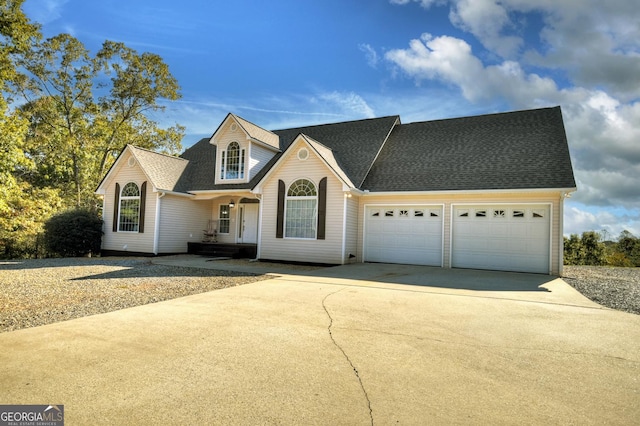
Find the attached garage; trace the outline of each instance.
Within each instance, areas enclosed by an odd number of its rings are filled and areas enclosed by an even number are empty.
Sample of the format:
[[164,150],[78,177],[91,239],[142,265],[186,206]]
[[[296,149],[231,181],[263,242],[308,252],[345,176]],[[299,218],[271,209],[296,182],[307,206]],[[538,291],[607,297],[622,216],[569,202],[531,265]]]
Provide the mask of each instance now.
[[434,266],[442,266],[443,206],[395,206],[366,206],[365,211],[364,244],[364,262],[376,262],[410,264]]
[[454,205],[452,209],[452,242],[451,267],[539,273],[550,274],[550,246],[551,222],[549,205],[530,205]]

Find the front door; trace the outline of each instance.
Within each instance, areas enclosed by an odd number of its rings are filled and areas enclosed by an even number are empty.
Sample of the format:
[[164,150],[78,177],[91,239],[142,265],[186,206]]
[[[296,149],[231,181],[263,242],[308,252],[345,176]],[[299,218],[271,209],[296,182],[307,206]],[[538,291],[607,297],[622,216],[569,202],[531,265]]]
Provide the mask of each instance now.
[[258,225],[258,221],[259,203],[252,203],[250,204],[240,204],[240,215],[238,237],[238,243],[248,243],[255,244],[257,243]]

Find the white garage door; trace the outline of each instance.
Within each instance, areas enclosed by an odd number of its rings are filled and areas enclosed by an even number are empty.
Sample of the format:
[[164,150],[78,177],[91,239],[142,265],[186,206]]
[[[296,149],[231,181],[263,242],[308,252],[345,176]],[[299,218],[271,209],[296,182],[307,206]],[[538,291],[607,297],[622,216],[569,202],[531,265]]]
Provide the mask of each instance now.
[[484,269],[523,272],[549,273],[550,227],[550,213],[548,205],[491,205],[479,206],[453,206],[452,256],[452,266],[462,268]]
[[365,221],[364,260],[370,262],[376,262],[442,266],[442,206],[370,206],[365,208]]

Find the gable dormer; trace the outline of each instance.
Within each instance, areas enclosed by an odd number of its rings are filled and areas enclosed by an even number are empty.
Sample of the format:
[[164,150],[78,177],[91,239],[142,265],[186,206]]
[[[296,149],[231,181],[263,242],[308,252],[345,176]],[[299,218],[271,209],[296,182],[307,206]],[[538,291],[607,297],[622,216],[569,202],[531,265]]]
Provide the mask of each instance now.
[[215,184],[227,184],[248,183],[267,163],[279,150],[279,137],[275,134],[251,123],[235,115],[230,112],[211,138],[210,143],[216,146]]

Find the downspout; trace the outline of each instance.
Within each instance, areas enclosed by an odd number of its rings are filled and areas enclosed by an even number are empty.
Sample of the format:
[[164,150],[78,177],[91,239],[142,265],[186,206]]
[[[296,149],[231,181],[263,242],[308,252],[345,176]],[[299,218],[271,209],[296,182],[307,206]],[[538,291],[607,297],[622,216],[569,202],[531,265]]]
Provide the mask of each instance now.
[[154,255],[158,255],[159,249],[159,243],[160,225],[160,221],[161,199],[167,194],[164,192],[159,192],[157,196],[157,200],[155,212],[154,240],[153,251]]
[[564,236],[563,232],[564,226],[564,203],[565,199],[570,197],[570,192],[562,192],[560,197],[559,216],[559,252],[558,256],[559,260],[558,275],[562,276],[563,271],[564,257]]

